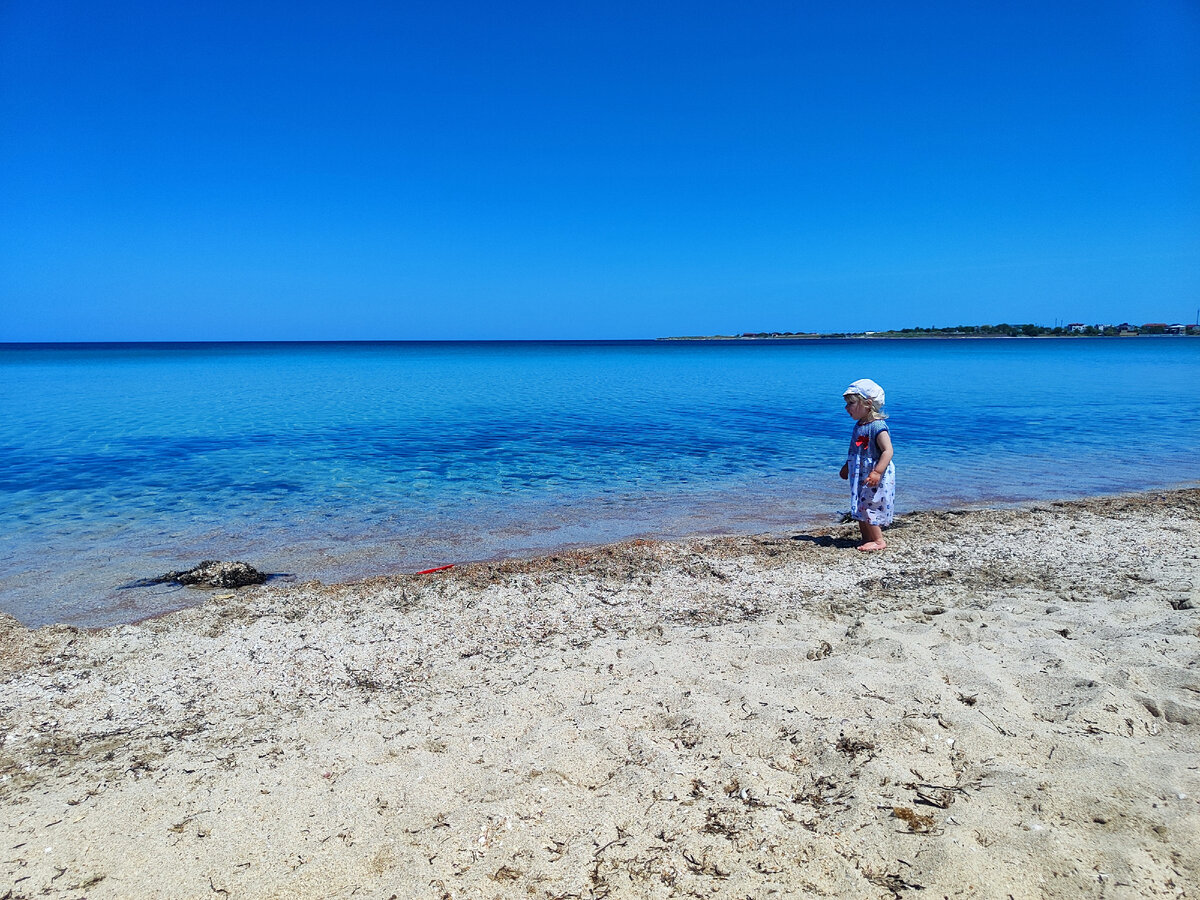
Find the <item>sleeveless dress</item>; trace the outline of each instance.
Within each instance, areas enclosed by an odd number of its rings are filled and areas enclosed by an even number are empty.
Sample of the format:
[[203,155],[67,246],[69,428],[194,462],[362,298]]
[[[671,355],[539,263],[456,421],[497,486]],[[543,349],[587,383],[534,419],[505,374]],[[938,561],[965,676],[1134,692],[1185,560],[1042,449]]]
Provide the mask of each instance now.
[[895,466],[890,461],[877,487],[868,486],[867,478],[879,459],[878,434],[889,430],[883,420],[877,420],[864,424],[856,424],[853,430],[848,453],[847,467],[851,493],[851,518],[873,525],[884,526],[892,523],[893,517],[895,478]]

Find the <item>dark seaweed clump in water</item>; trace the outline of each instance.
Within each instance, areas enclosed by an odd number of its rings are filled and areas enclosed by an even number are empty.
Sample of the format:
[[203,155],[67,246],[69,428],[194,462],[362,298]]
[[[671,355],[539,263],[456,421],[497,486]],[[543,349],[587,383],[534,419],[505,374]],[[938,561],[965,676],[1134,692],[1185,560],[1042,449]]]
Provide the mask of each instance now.
[[147,587],[160,584],[173,583],[190,586],[232,588],[262,584],[268,580],[269,575],[261,572],[244,562],[223,562],[215,560],[206,560],[189,570],[172,571],[158,577],[140,580],[123,586],[123,588]]

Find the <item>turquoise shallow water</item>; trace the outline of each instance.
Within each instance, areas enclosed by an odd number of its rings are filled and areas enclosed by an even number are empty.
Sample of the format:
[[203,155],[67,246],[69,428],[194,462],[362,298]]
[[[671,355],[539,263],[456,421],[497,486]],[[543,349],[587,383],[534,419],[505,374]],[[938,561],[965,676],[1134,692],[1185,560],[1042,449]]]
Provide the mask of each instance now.
[[120,586],[209,558],[242,559],[271,572],[331,580],[643,535],[785,529],[836,519],[848,504],[838,474],[850,428],[839,397],[850,380],[870,376],[885,386],[895,446],[899,509],[1108,493],[1188,483],[1196,478],[1191,441],[1183,426],[1200,372],[1200,339],[873,340],[756,342],[135,345],[0,348],[0,608],[33,625],[63,620],[91,625],[128,621],[197,601],[195,591]]

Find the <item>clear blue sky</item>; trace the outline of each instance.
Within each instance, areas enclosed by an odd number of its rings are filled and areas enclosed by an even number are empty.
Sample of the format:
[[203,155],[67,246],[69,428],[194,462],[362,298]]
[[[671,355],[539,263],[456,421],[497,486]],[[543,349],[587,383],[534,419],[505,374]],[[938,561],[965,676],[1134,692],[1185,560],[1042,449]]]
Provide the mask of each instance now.
[[630,338],[768,330],[855,330],[997,321],[1194,321],[1200,304],[1200,3],[1188,0],[962,2],[512,2],[85,2],[0,0],[0,340]]

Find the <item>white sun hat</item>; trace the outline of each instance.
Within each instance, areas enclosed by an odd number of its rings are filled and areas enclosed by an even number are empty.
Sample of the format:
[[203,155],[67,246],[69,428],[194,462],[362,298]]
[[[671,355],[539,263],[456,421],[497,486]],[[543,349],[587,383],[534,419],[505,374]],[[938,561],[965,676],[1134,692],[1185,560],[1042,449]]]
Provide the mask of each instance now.
[[882,387],[871,379],[860,379],[855,381],[843,392],[843,396],[850,394],[856,394],[867,399],[877,408],[882,407],[885,402],[885,393]]

